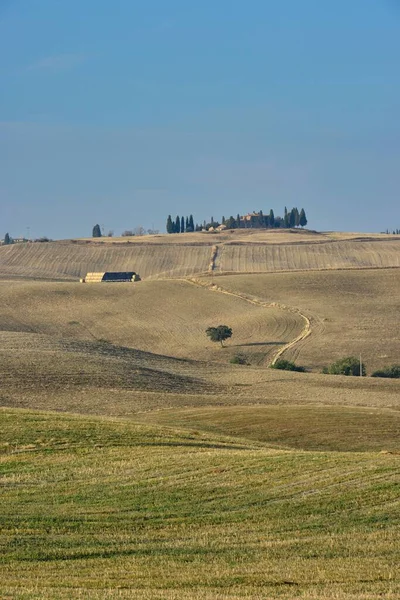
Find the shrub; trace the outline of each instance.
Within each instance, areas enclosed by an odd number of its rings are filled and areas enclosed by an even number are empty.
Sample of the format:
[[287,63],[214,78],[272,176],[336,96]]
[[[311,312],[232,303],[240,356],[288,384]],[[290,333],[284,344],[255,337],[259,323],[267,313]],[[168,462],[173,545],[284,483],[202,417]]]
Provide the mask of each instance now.
[[249,364],[247,360],[245,355],[238,353],[231,358],[230,363],[233,364],[247,365]]
[[[350,357],[345,357],[333,363],[328,367],[327,372],[329,374],[341,375],[350,376],[360,376],[360,361],[357,357],[349,356]],[[366,372],[365,366],[366,365],[362,364],[362,375],[365,376]]]
[[383,369],[373,372],[371,376],[373,377],[392,378],[400,378],[400,365],[393,365],[388,367],[384,367]]
[[298,366],[293,362],[283,359],[278,359],[272,366],[271,364],[271,368],[282,370],[301,372],[305,372],[305,368],[301,366]]

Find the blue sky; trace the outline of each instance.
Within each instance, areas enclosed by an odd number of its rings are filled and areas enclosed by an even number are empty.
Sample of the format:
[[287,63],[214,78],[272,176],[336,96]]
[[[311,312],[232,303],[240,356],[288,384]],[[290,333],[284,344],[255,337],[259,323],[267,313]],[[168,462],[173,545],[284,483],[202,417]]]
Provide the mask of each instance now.
[[59,238],[89,235],[95,222],[117,233],[140,225],[164,230],[167,214],[193,214],[196,220],[269,208],[281,215],[284,205],[305,207],[311,228],[326,230],[378,231],[400,227],[400,6],[399,0],[205,0],[201,2],[154,0],[0,0],[0,237],[8,230],[14,236],[26,234]]

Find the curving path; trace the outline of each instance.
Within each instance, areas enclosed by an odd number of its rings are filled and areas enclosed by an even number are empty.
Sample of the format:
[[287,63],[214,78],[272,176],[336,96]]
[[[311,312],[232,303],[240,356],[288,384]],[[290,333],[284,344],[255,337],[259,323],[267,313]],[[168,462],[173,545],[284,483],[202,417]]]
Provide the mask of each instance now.
[[[194,278],[190,278],[185,281],[201,287],[205,287],[208,290],[236,297],[256,306],[262,306],[266,308],[276,308],[296,314],[301,317],[304,322],[304,326],[301,332],[295,339],[281,347],[276,353],[269,366],[273,366],[283,354],[310,336],[312,332],[311,324],[312,316],[308,317],[297,308],[288,306],[277,302],[270,303],[264,302],[253,297],[251,298],[242,293],[230,291],[219,286],[214,283],[211,283]],[[216,250],[215,255],[218,254]]]

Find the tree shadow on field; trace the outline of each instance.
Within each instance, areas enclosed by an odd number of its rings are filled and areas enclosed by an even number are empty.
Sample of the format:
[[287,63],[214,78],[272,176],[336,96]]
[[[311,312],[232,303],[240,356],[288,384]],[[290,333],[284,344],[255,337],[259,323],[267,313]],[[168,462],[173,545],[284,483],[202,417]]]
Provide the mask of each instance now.
[[275,341],[273,342],[260,342],[248,343],[231,345],[234,347],[245,347],[264,346],[269,346],[282,345],[286,342]]

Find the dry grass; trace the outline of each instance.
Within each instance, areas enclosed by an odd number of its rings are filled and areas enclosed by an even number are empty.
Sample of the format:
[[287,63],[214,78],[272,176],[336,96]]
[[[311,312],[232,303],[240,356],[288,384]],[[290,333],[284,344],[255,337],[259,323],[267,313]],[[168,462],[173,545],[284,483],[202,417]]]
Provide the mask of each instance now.
[[0,278],[29,278],[67,280],[76,280],[89,272],[112,270],[134,270],[144,278],[178,278],[207,273],[213,252],[213,246],[217,246],[215,270],[221,272],[268,272],[316,269],[400,267],[400,236],[330,233],[320,233],[304,231],[241,230],[218,234],[196,233],[123,238],[95,238],[87,240],[72,240],[52,243],[18,244],[0,247]]
[[[282,345],[295,337],[304,325],[298,314],[274,307],[268,308],[179,281],[142,282],[138,287],[113,285],[85,286],[67,283],[3,283],[0,287],[2,310],[0,322],[0,375],[2,383],[1,402],[4,406],[30,407],[96,414],[133,415],[139,411],[182,406],[233,405],[321,404],[400,408],[399,381],[350,378],[273,371],[262,367]],[[328,310],[323,291],[331,292],[325,274],[311,274],[301,283],[299,275],[271,276],[216,278],[231,289],[246,289],[246,293],[256,293],[265,298],[298,299],[293,289],[308,290],[310,303],[319,301],[315,309]],[[301,347],[299,362],[318,368],[320,361],[329,362],[337,343],[341,353],[354,352],[354,346],[345,345],[345,340],[352,339],[359,322],[357,310],[343,322],[344,333],[328,329],[329,322],[313,312],[312,322],[313,334]],[[357,289],[352,278],[370,279],[378,293],[381,285],[386,289],[381,301],[381,314],[389,314],[392,301],[396,302],[394,279],[384,272],[371,273],[330,273],[332,287],[338,290],[334,305],[338,305],[337,318],[342,318],[346,311],[338,299],[342,288],[335,284],[343,280]],[[225,320],[234,329],[234,336],[225,350],[212,343],[205,336],[205,327]],[[230,365],[228,360],[237,352],[243,353],[253,366]],[[369,325],[372,338],[384,329],[374,330],[374,318],[366,311],[365,323]],[[390,357],[395,358],[397,339],[395,335]],[[362,305],[364,295],[361,288],[358,305]],[[326,334],[330,343],[322,346]],[[373,310],[371,302],[365,309]]]
[[311,323],[312,335],[286,353],[285,357],[314,370],[318,370],[341,357],[348,355],[362,356],[370,372],[385,365],[399,362],[400,350],[400,322],[398,317],[400,310],[400,270],[384,270],[298,273],[225,276],[216,278],[215,282],[224,289],[260,299],[265,302],[278,302],[288,303],[310,317]]
[[[265,364],[281,346],[287,343],[297,335],[302,327],[302,320],[298,315],[275,308],[267,309],[247,303],[240,299],[211,293],[207,290],[182,281],[154,281],[135,285],[113,284],[99,284],[87,285],[67,283],[47,283],[17,282],[0,284],[0,301],[2,305],[2,313],[0,317],[0,331],[44,334],[53,338],[88,341],[106,340],[112,343],[158,354],[205,360],[220,360],[227,362],[235,352],[244,351],[253,362]],[[211,343],[205,334],[206,327],[226,323],[234,329],[234,337],[223,352],[218,345]]]
[[151,412],[141,416],[143,422],[184,428],[188,430],[197,430],[238,437],[243,440],[264,442],[271,446],[316,451],[364,452],[368,451],[391,452],[400,455],[400,411],[386,409],[342,406],[306,405],[228,406],[223,407],[217,406],[194,408],[185,408]]
[[1,471],[3,500],[0,523],[3,570],[1,585],[3,598],[45,599],[58,598],[116,598],[162,599],[317,598],[325,600],[396,598],[400,592],[398,573],[398,460],[390,454],[285,451],[272,450],[262,444],[212,435],[139,425],[129,422],[6,410],[1,413],[2,424]]

